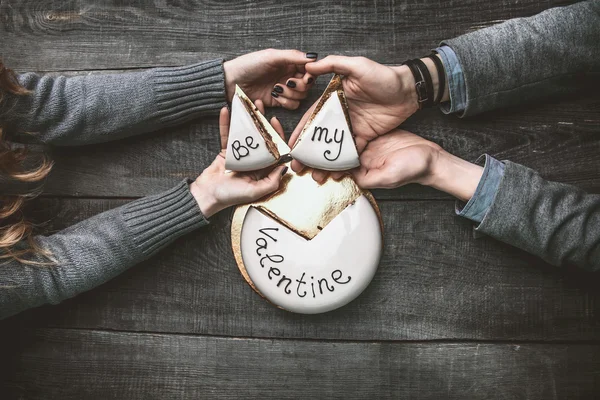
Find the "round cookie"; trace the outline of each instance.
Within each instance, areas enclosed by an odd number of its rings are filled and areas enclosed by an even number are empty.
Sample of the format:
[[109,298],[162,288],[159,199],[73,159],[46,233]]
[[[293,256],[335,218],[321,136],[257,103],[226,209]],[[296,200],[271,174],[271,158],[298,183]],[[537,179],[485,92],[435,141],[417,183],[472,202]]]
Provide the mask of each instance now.
[[243,276],[253,289],[276,306],[292,312],[312,314],[330,311],[345,305],[357,297],[370,283],[377,269],[382,251],[382,226],[378,208],[370,193],[358,189],[350,177],[338,182],[329,179],[324,186],[316,184],[308,174],[298,175],[290,170],[283,188],[273,196],[258,203],[237,207],[232,224],[232,244],[237,263]]

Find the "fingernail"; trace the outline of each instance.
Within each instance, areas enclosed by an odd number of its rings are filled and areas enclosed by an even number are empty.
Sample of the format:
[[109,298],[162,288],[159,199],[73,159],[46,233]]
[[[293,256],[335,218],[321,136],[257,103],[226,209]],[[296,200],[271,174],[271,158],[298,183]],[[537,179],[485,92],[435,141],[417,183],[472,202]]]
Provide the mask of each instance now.
[[314,81],[315,80],[311,77],[310,77],[307,82],[309,83],[307,84],[312,84]]
[[312,59],[317,59],[318,57],[318,53],[312,52],[307,52],[306,55],[307,58]]
[[279,95],[277,92],[273,91],[271,93],[272,97],[276,98],[280,96]]
[[279,85],[275,85],[274,90],[275,92],[279,93],[283,93],[284,89],[280,86]]
[[286,82],[286,86],[291,87],[289,88],[294,88],[296,87],[296,83],[293,81],[289,80]]
[[287,172],[289,168],[287,166],[282,170],[281,175],[282,176],[284,176]]

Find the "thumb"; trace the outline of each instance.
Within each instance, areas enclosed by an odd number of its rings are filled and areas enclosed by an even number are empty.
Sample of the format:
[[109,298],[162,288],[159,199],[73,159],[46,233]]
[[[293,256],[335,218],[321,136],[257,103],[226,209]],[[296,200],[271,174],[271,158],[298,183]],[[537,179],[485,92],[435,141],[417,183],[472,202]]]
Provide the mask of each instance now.
[[282,178],[287,172],[288,168],[286,165],[282,165],[272,170],[266,177],[265,177],[253,183],[253,194],[256,198],[260,198],[269,194],[275,191],[279,188]]
[[382,170],[378,169],[369,169],[363,166],[362,166],[351,171],[351,173],[359,187],[366,189],[383,188],[388,187],[388,177],[386,173]]
[[284,129],[279,120],[276,116],[273,116],[270,121],[271,125],[284,141],[285,141],[285,136]]
[[321,75],[329,73],[335,73],[343,75],[353,75],[356,71],[358,66],[357,65],[356,58],[352,57],[330,55],[319,61],[306,65],[306,71],[314,75]]

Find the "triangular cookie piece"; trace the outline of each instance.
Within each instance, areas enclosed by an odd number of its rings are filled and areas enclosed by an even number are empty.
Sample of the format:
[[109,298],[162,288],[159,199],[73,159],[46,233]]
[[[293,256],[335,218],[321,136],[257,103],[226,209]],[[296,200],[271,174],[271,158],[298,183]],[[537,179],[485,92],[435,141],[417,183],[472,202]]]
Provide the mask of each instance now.
[[291,153],[293,158],[310,167],[332,171],[339,171],[351,169],[360,165],[357,151],[353,136],[345,97],[340,76],[335,74],[319,101],[315,109],[305,125]]
[[233,171],[249,171],[258,170],[278,163],[281,155],[287,155],[290,149],[266,119],[240,88],[236,84],[236,92],[232,100],[231,119],[226,154],[226,169]]

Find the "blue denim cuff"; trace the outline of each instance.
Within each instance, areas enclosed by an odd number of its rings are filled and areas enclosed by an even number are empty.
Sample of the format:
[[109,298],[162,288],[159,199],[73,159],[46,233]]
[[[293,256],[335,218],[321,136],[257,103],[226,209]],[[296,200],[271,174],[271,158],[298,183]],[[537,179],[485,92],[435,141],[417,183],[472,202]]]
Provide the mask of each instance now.
[[453,113],[465,110],[466,106],[466,87],[463,72],[461,66],[455,53],[449,46],[441,46],[434,50],[440,55],[445,70],[448,83],[450,101],[441,104],[440,109],[446,114]]
[[474,194],[464,207],[462,202],[457,202],[455,210],[457,215],[467,218],[477,223],[481,223],[483,220],[494,200],[501,180],[504,174],[505,164],[486,154],[478,158],[476,163],[480,163],[483,157],[485,157],[485,164],[482,176]]

